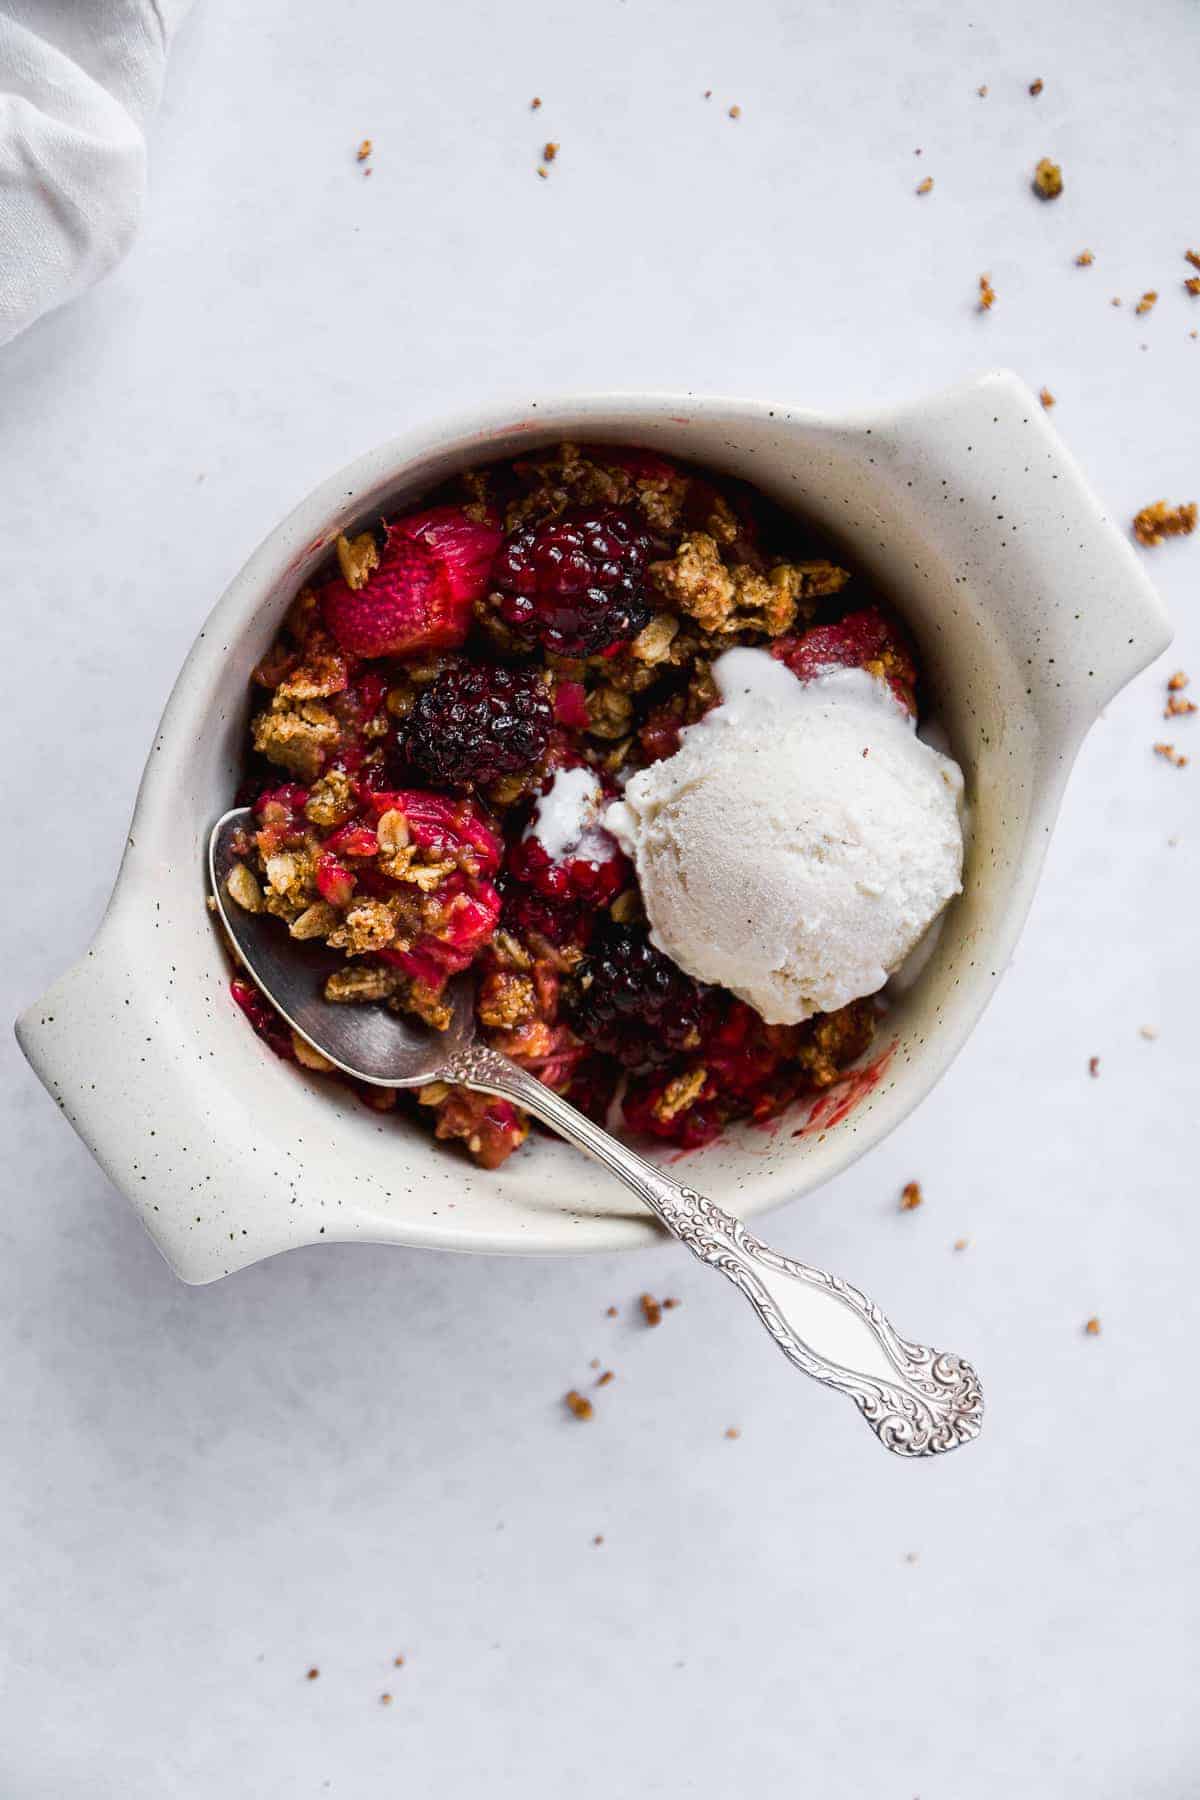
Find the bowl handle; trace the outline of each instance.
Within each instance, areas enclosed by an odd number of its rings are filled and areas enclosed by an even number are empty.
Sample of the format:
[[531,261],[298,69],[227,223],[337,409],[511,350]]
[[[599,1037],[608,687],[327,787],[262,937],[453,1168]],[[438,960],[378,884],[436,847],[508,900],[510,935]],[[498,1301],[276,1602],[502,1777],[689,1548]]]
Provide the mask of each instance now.
[[935,555],[984,628],[997,634],[996,648],[1011,659],[1048,742],[1060,753],[1072,750],[1112,696],[1168,646],[1172,633],[1169,618],[1128,535],[1111,520],[1031,390],[1010,372],[998,370],[923,401],[854,423],[851,427],[860,459],[865,448],[873,476],[887,483],[891,506],[909,523],[917,556]]

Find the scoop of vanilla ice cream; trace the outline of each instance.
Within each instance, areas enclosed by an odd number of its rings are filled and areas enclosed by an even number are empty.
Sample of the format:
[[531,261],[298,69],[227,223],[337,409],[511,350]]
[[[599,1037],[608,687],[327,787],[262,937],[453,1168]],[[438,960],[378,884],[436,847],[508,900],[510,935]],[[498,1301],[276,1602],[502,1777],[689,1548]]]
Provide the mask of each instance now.
[[884,682],[859,669],[836,669],[804,683],[762,649],[735,648],[712,665],[723,703],[684,733],[677,753],[634,774],[604,820],[635,862],[653,941],[695,979],[729,988],[770,1023],[795,1023],[881,989],[961,886],[963,840],[960,813],[963,776],[955,763],[917,737],[914,722]]

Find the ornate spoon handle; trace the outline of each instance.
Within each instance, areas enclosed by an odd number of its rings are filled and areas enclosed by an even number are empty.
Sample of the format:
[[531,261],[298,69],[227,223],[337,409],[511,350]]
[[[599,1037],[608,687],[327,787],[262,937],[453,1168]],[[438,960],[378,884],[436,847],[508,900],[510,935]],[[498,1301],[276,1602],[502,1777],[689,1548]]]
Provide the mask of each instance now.
[[800,1370],[851,1399],[885,1448],[908,1457],[936,1455],[973,1440],[981,1431],[984,1397],[973,1367],[963,1359],[901,1338],[873,1300],[846,1281],[777,1252],[756,1238],[741,1221],[632,1151],[527,1072],[478,1042],[454,1056],[439,1073],[442,1079],[512,1099],[620,1178],[701,1261],[718,1270],[741,1291],[778,1347]]

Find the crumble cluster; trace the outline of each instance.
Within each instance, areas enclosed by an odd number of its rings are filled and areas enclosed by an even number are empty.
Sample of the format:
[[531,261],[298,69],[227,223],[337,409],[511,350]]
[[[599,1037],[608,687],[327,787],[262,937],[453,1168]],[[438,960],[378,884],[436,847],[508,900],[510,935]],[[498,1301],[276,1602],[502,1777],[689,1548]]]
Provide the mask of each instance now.
[[[711,661],[733,645],[767,646],[802,680],[832,665],[865,667],[912,705],[917,672],[901,628],[865,593],[845,610],[849,572],[804,541],[800,527],[751,490],[641,449],[564,446],[463,473],[415,510],[338,538],[332,557],[297,595],[254,677],[255,700],[241,800],[251,808],[226,889],[238,907],[270,915],[297,941],[319,941],[342,958],[323,986],[331,1004],[381,1004],[443,1030],[451,1020],[450,982],[470,971],[480,1035],[596,1119],[620,1115],[627,1129],[690,1149],[711,1140],[734,1118],[768,1120],[801,1096],[829,1087],[870,1045],[877,1017],[870,1000],[791,1026],[770,1026],[731,994],[695,983],[650,944],[634,870],[604,831],[550,852],[533,830],[538,802],[562,772],[586,771],[602,806],[627,774],[677,750],[681,731],[717,704]],[[404,1107],[490,1169],[521,1145],[530,1125],[513,1104],[434,1081],[414,1095],[364,1087],[360,1097],[378,1111]],[[238,976],[230,988],[254,1029],[279,1056],[341,1081],[323,1057],[291,1032],[251,983]]]

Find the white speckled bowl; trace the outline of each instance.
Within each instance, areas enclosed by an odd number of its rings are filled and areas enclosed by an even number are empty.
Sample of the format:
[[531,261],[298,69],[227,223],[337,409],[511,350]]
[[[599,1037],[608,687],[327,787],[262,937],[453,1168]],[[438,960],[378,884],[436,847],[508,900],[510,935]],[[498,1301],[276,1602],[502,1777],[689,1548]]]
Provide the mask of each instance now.
[[689,1179],[748,1215],[813,1188],[876,1143],[930,1090],[983,1012],[1025,919],[1068,771],[1083,735],[1108,699],[1170,641],[1167,619],[1128,542],[1106,517],[1029,390],[1003,372],[900,410],[844,421],[748,402],[686,396],[604,396],[516,406],[405,433],[325,483],[268,536],[213,612],[181,671],[147,764],[119,880],[91,950],[17,1024],[24,1053],[94,1155],[138,1210],[164,1255],[184,1280],[203,1283],[277,1251],[323,1238],[505,1252],[610,1249],[649,1242],[655,1229],[621,1188],[564,1145],[536,1138],[497,1173],[478,1171],[409,1122],[370,1113],[348,1094],[279,1062],[247,1029],[229,997],[226,959],[206,911],[203,853],[211,823],[229,804],[247,721],[248,679],[292,595],[338,532],[387,505],[414,499],[458,467],[562,439],[641,443],[745,478],[828,529],[894,600],[915,632],[953,749],[966,771],[974,828],[964,887],[923,976],[887,1017],[870,1067],[798,1134],[804,1111],[773,1132],[747,1127],[688,1159]]

